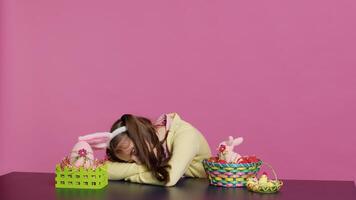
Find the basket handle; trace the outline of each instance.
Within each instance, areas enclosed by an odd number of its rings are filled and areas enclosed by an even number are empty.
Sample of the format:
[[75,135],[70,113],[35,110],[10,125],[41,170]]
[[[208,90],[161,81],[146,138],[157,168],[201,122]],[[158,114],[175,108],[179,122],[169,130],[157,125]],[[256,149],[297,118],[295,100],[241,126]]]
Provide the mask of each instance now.
[[271,165],[263,161],[262,163],[266,165],[272,172],[276,181],[278,180],[277,175],[275,171]]

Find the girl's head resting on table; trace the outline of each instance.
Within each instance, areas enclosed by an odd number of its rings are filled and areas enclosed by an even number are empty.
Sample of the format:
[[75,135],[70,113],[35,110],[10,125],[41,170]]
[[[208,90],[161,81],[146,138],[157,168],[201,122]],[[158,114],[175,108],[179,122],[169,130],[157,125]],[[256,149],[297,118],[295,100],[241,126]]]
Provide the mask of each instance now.
[[114,137],[110,142],[109,147],[105,150],[109,160],[115,162],[133,162],[144,165],[149,169],[158,180],[168,182],[169,180],[169,175],[167,171],[168,163],[170,156],[170,152],[168,158],[165,157],[164,149],[162,143],[165,141],[159,141],[157,134],[155,125],[147,118],[139,116],[135,116],[130,114],[125,114],[112,125],[110,132],[112,132],[118,128],[126,125],[127,131],[124,132]]

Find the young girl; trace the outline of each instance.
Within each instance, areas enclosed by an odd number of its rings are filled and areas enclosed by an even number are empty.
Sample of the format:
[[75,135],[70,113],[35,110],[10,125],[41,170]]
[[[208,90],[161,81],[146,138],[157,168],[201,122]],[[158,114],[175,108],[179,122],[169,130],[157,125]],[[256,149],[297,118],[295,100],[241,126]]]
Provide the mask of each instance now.
[[203,135],[189,123],[185,121],[176,113],[168,113],[160,116],[157,121],[153,123],[148,118],[125,114],[113,124],[110,131],[112,136],[106,146],[106,153],[108,157],[108,172],[110,180],[122,180],[139,183],[169,186],[174,186],[182,176],[202,178],[206,176],[201,160],[211,157],[211,151],[207,142]]

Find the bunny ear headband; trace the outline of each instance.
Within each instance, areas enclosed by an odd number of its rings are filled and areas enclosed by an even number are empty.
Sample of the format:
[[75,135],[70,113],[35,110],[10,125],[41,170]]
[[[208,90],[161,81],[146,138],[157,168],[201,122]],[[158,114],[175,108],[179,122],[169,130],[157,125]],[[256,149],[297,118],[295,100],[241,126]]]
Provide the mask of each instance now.
[[116,129],[111,133],[112,132],[98,132],[82,136],[78,137],[78,140],[87,142],[93,149],[104,149],[108,148],[111,140],[112,139],[116,136],[126,131],[128,131],[127,130],[126,126],[123,126]]

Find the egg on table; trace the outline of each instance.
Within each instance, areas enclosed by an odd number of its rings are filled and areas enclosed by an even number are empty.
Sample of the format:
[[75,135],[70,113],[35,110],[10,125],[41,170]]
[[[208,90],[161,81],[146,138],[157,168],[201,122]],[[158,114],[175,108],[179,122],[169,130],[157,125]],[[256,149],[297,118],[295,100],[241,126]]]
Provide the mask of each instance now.
[[72,166],[88,168],[92,167],[94,163],[94,159],[93,150],[89,144],[87,142],[83,141],[80,141],[76,143],[72,149],[70,156],[70,164],[74,165]]

